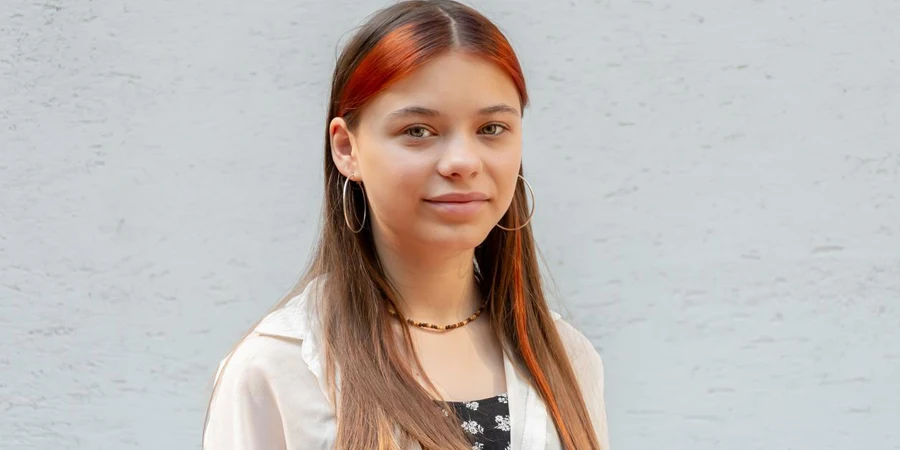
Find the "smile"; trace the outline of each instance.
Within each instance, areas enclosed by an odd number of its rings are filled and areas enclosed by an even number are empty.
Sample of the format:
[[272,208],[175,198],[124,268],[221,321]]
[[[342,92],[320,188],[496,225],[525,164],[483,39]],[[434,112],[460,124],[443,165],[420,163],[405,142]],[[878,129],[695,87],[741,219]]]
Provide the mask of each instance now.
[[425,200],[425,202],[442,215],[446,215],[460,217],[465,217],[472,216],[479,212],[486,204],[488,200],[454,201],[441,201]]

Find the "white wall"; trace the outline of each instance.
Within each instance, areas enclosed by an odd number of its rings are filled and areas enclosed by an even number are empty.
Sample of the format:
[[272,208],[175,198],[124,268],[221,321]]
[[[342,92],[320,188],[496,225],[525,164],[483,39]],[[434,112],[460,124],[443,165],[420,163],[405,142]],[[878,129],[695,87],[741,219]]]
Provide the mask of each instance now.
[[[659,0],[639,1],[481,0],[476,3],[508,32],[527,69],[533,102],[526,114],[526,174],[538,193],[535,224],[541,245],[567,310],[605,356],[612,442],[615,449],[900,449],[900,60],[900,3],[890,0],[775,1]],[[210,373],[233,340],[290,287],[306,259],[319,212],[324,106],[337,40],[383,1],[216,1],[2,0],[0,9],[0,449],[197,449]]]

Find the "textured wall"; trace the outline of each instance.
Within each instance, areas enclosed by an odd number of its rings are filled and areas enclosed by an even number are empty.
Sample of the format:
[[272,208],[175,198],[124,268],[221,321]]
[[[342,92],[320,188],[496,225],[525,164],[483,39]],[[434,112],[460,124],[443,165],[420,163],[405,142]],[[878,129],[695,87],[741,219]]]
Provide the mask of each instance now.
[[[566,309],[597,345],[606,361],[612,443],[616,449],[900,449],[900,27],[900,2],[892,0],[682,1],[477,1],[477,5],[502,25],[520,51],[534,100],[526,115],[526,173],[537,192],[536,232]],[[197,449],[210,372],[234,339],[290,287],[306,258],[317,220],[325,97],[337,41],[382,1],[217,1],[1,0],[0,7],[0,440],[1,449]]]

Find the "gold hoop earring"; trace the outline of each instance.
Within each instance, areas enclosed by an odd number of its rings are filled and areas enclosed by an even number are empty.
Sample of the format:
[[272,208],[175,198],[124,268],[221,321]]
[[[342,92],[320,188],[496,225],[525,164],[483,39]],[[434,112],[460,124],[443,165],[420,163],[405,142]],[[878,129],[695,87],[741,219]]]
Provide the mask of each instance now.
[[360,184],[360,188],[363,193],[363,199],[364,211],[362,220],[360,225],[358,229],[354,230],[351,224],[347,208],[347,190],[350,179],[348,176],[343,183],[342,206],[343,211],[346,224],[348,228],[352,233],[357,234],[362,231],[365,225],[365,221],[367,216],[367,208],[365,200],[365,192],[364,188]]
[[518,230],[523,228],[529,224],[535,212],[536,200],[533,189],[529,182],[521,175],[517,175],[524,183],[531,195],[532,201],[532,207],[526,221],[521,225],[515,228],[508,228],[503,226],[498,223],[495,226],[503,230],[508,231],[513,231]]

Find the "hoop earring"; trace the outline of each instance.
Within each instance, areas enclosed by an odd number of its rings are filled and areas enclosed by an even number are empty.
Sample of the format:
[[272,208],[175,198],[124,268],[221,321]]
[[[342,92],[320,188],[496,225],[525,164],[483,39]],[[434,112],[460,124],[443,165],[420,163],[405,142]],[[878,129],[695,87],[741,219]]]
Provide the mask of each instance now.
[[360,225],[358,229],[354,230],[351,224],[347,208],[347,192],[348,184],[350,180],[349,177],[346,177],[343,186],[342,203],[342,207],[346,224],[348,228],[352,233],[357,234],[362,231],[365,225],[365,221],[367,216],[367,208],[365,200],[365,193],[364,188],[360,187],[363,193],[363,197],[364,211],[362,220]]
[[527,219],[523,224],[518,227],[514,228],[508,228],[503,226],[498,223],[495,226],[503,230],[508,231],[513,231],[518,230],[523,228],[529,224],[535,212],[536,200],[533,189],[529,182],[521,175],[517,175],[524,183],[528,189],[531,195],[532,201],[532,207]]

